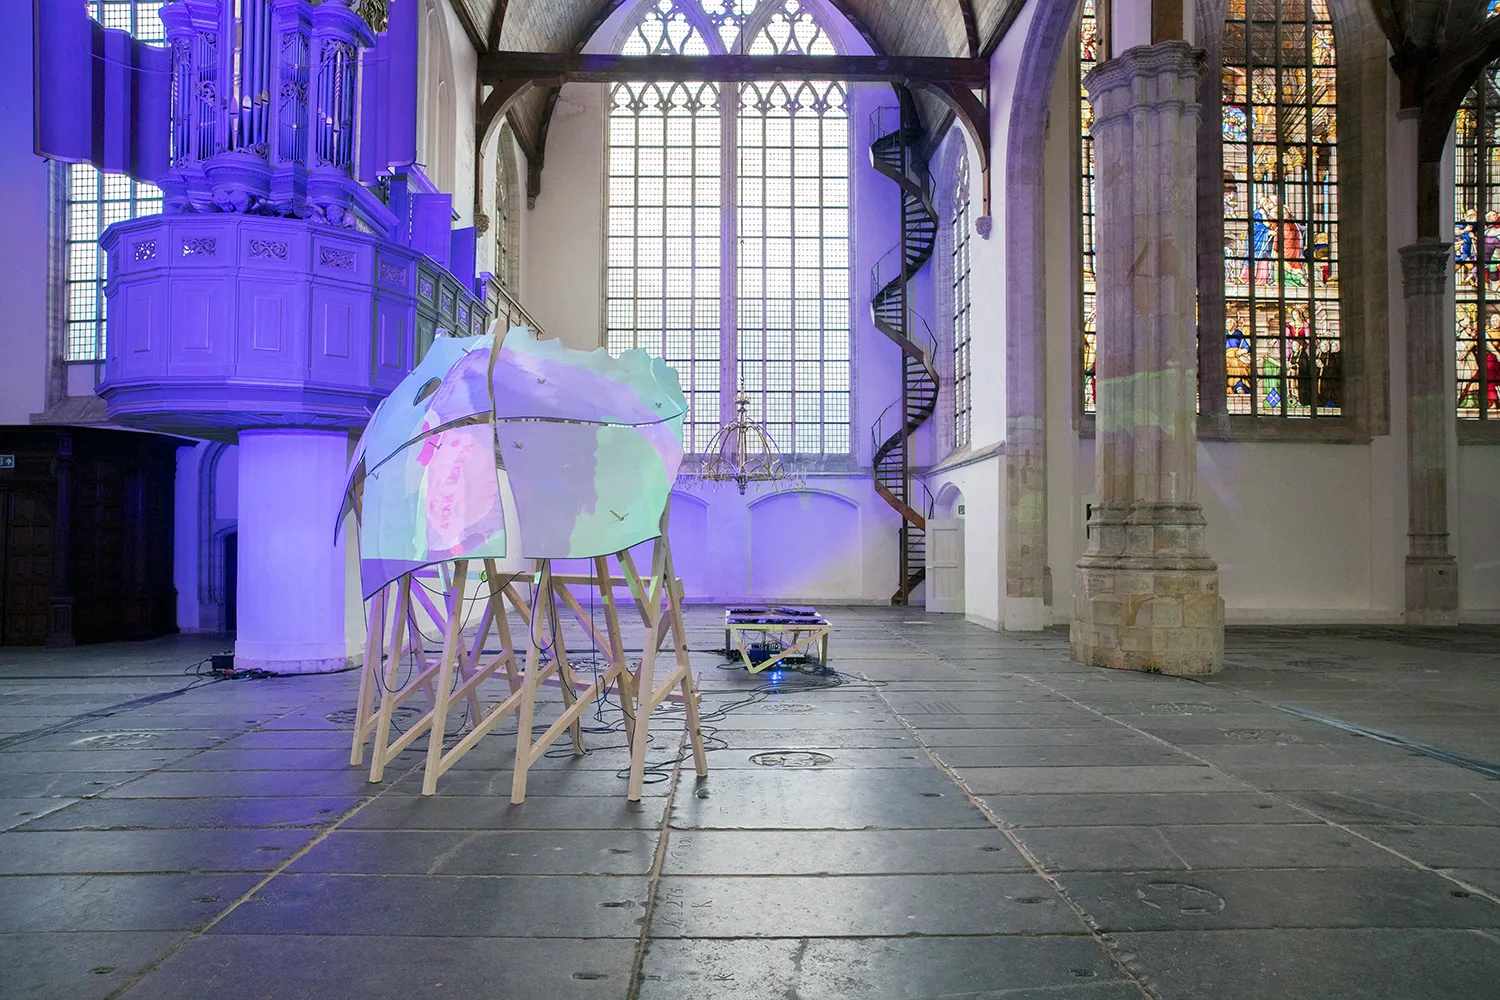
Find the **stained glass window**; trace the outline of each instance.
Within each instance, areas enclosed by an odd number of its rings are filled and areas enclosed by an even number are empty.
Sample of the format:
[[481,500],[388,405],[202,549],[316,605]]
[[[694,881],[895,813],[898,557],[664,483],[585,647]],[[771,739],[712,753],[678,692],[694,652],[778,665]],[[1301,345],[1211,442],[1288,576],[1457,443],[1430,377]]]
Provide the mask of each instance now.
[[1224,282],[1227,411],[1232,414],[1303,417],[1334,416],[1343,411],[1342,351],[1338,275],[1336,68],[1333,28],[1325,0],[1230,0],[1221,47],[1224,228]]
[[953,345],[954,441],[956,449],[971,444],[972,416],[971,383],[971,351],[970,233],[971,227],[969,165],[966,147],[960,147],[954,187],[952,227]]
[[[734,406],[722,385],[744,388],[752,413],[785,452],[811,455],[848,453],[850,444],[849,126],[846,87],[838,81],[757,81],[723,89],[707,83],[620,84],[615,88],[609,123],[607,346],[614,352],[637,346],[656,352],[677,369],[689,398],[688,447],[701,451]],[[653,0],[625,36],[621,53],[701,55],[725,51],[755,54],[834,54],[837,49],[804,0]]]
[[1455,291],[1457,415],[1466,419],[1495,419],[1500,416],[1500,61],[1486,67],[1458,110],[1455,127],[1455,230],[1453,249],[1456,273]]
[[[162,212],[161,192],[156,186],[119,175],[105,174],[86,164],[73,164],[68,169],[67,224],[67,361],[102,361],[105,356],[105,300],[106,258],[98,244],[105,229],[114,222]],[[158,13],[163,3],[131,0],[88,0],[89,13],[105,27],[125,30],[145,41],[165,41],[165,30]]]
[[1099,28],[1095,0],[1083,0],[1079,36],[1080,122],[1079,186],[1081,211],[1080,268],[1082,290],[1080,324],[1082,335],[1082,402],[1084,413],[1095,412],[1097,394],[1096,377],[1096,326],[1095,311],[1096,247],[1094,187],[1095,161],[1092,135],[1093,109],[1087,94],[1081,87],[1081,82],[1098,62]]

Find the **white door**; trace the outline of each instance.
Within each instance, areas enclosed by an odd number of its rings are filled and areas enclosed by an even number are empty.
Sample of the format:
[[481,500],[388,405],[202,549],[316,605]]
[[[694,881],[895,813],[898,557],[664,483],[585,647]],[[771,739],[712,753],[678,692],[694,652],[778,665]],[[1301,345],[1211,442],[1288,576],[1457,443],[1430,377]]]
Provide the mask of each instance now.
[[928,519],[927,528],[926,610],[930,612],[964,613],[963,519]]

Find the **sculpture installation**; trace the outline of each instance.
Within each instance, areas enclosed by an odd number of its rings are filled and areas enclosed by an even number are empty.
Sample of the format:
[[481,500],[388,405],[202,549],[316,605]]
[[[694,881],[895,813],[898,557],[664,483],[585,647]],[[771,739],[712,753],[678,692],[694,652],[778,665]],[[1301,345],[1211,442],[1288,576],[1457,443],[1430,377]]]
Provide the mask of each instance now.
[[[357,516],[362,585],[370,611],[351,762],[361,764],[365,743],[372,743],[371,781],[382,780],[384,767],[423,734],[429,734],[423,793],[433,794],[439,776],[512,714],[518,730],[512,802],[524,801],[528,769],[564,731],[570,731],[575,753],[584,753],[580,715],[611,686],[620,696],[632,758],[628,798],[641,797],[650,713],[680,690],[698,775],[707,772],[681,614],[681,586],[674,573],[666,529],[671,487],[682,460],[682,427],[687,405],[674,370],[638,349],[613,358],[602,349],[583,353],[515,326],[496,345],[496,336],[436,339],[426,357],[377,409],[354,453],[340,517]],[[595,645],[607,667],[581,692],[561,637],[559,599]],[[627,586],[647,628],[640,668],[630,671],[614,591]],[[532,736],[537,688],[556,676],[565,710],[542,734]],[[429,710],[391,740],[393,712],[418,693],[426,693]],[[416,619],[419,604],[444,632],[438,659],[428,660]],[[444,745],[449,712],[466,702],[472,726],[451,748]],[[602,635],[573,590],[597,588],[606,620]],[[503,669],[510,693],[491,706],[481,705],[480,686]],[[658,682],[655,663],[669,630],[673,637],[675,666]],[[643,575],[634,564],[630,548],[654,539],[653,565]],[[590,559],[589,575],[553,573],[553,559]],[[476,636],[465,638],[465,603],[485,602]],[[513,611],[526,627],[524,671],[508,622]],[[478,598],[467,593],[473,561],[483,564]],[[429,598],[423,576],[436,569],[441,606]],[[515,585],[524,578],[532,597],[523,600]],[[405,683],[400,680],[407,657],[415,661]],[[499,650],[485,650],[492,634]]]

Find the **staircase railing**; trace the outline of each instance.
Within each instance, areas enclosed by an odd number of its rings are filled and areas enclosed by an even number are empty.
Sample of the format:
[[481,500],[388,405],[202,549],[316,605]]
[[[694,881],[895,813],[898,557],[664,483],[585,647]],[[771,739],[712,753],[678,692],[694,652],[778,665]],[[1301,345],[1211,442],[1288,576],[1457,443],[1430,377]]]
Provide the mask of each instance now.
[[[934,253],[938,228],[930,174],[919,149],[923,133],[912,96],[905,87],[897,87],[899,108],[880,107],[870,116],[872,167],[896,183],[901,195],[901,240],[877,260],[871,273],[871,314],[875,327],[902,350],[902,393],[872,425],[873,475],[876,493],[902,517],[899,582],[891,603],[907,604],[912,592],[925,578],[925,523],[931,512],[930,493],[924,505],[916,490],[926,491],[926,485],[913,478],[912,435],[932,418],[937,405],[939,377],[935,362],[937,343],[928,324],[912,310],[910,280],[930,261]],[[885,418],[896,408],[900,417],[887,435]]]

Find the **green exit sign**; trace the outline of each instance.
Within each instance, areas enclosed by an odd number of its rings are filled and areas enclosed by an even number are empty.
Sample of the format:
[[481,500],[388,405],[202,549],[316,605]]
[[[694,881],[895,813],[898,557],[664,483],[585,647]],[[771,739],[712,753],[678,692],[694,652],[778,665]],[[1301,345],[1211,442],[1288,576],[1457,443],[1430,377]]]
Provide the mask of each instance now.
[[0,470],[15,468],[15,455],[0,455]]

